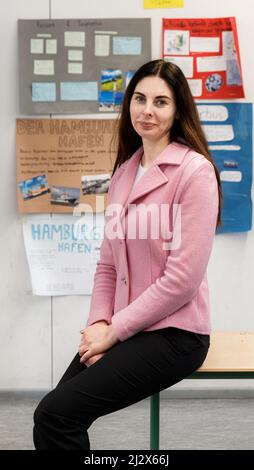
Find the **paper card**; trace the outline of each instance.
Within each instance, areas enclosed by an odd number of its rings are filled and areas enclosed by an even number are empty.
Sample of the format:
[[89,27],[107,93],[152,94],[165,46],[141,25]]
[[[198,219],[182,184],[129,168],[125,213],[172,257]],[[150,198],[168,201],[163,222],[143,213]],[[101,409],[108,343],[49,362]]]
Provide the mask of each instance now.
[[237,145],[209,145],[209,149],[214,150],[231,151],[237,151],[241,150],[241,146]]
[[68,73],[71,74],[82,74],[83,72],[83,65],[82,63],[74,62],[68,62]]
[[69,49],[68,52],[68,60],[71,61],[83,61],[83,50],[75,50]]
[[101,90],[106,91],[117,91],[122,90],[123,85],[122,72],[121,70],[115,69],[106,69],[101,72]]
[[95,56],[108,56],[110,52],[110,36],[108,35],[95,35],[95,53],[94,51]]
[[233,31],[223,31],[222,34],[222,52],[225,57],[230,60],[232,59],[236,59],[237,56],[236,51],[236,47],[235,47]]
[[184,74],[186,78],[192,78],[193,76],[193,57],[181,57],[169,56],[165,56],[164,58],[166,62],[167,61],[174,63],[181,69]]
[[124,37],[116,36],[118,37],[113,37],[113,54],[116,55],[140,55],[142,50],[142,38],[140,37]]
[[35,39],[31,38],[30,41],[30,50],[31,54],[42,54],[44,51],[44,43],[43,39]]
[[227,60],[226,63],[226,77],[227,85],[231,86],[232,85],[240,86],[242,85],[242,81],[239,68],[238,63],[236,59],[232,60]]
[[164,33],[164,54],[167,55],[188,55],[189,53],[189,39],[190,35],[189,31],[177,30],[165,30]]
[[98,34],[111,35],[116,35],[118,34],[117,31],[106,31],[100,30],[96,30],[95,29],[94,34]]
[[46,39],[46,54],[56,54],[57,52],[57,40],[55,39]]
[[197,60],[197,71],[200,72],[207,72],[212,71],[210,72],[217,71],[225,71],[226,69],[226,58],[222,56],[212,56],[210,57],[198,57]]
[[56,101],[56,83],[34,83],[36,82],[32,83],[32,101],[35,102],[52,102]]
[[220,38],[218,37],[190,37],[190,52],[219,52],[220,50]]
[[51,38],[52,36],[52,34],[48,33],[38,33],[37,32],[36,37],[41,38]]
[[205,105],[197,104],[197,110],[201,121],[215,121],[222,122],[227,120],[229,116],[228,110],[226,106],[213,104],[215,105]]
[[54,60],[34,60],[34,75],[54,75]]
[[60,82],[60,97],[62,101],[94,101],[98,100],[98,82]]
[[237,183],[241,182],[242,178],[242,172],[238,171],[234,171],[230,170],[232,171],[221,171],[220,174],[221,181],[228,182],[232,182]]
[[184,0],[144,0],[144,8],[183,8],[184,6]]
[[233,126],[231,125],[202,125],[202,127],[205,133],[208,142],[225,141],[230,141],[234,139],[234,133]]
[[200,97],[202,94],[202,80],[200,79],[187,79],[193,97]]
[[85,47],[85,32],[83,31],[65,31],[64,34],[64,45],[67,47]]

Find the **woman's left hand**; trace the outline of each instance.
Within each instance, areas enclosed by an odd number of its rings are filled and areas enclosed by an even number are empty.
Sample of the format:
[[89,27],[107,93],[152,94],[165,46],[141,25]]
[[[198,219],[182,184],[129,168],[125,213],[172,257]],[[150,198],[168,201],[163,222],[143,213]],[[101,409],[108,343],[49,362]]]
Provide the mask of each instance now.
[[81,330],[82,336],[81,342],[79,346],[79,354],[81,357],[80,362],[84,363],[91,357],[97,354],[102,353],[109,349],[119,341],[119,340],[114,331],[112,325],[102,324],[103,323],[97,324],[95,324]]

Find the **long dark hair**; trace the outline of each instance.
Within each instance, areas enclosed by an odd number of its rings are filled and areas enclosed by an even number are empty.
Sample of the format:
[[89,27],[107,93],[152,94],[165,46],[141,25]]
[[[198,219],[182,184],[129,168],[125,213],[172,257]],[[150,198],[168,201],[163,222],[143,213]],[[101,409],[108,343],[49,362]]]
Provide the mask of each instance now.
[[186,145],[195,151],[201,154],[211,162],[214,168],[217,180],[219,201],[218,207],[217,228],[221,223],[221,213],[222,197],[221,184],[219,172],[210,154],[207,141],[200,123],[198,112],[187,81],[180,68],[173,63],[158,59],[149,62],[141,66],[133,76],[128,85],[124,97],[120,115],[113,140],[117,138],[117,157],[113,169],[112,175],[121,164],[130,158],[133,154],[142,144],[142,139],[137,133],[132,125],[130,115],[130,103],[137,84],[144,78],[150,76],[154,76],[159,77],[165,81],[172,91],[174,95],[178,118],[174,122],[173,126],[170,130],[169,141],[175,141]]

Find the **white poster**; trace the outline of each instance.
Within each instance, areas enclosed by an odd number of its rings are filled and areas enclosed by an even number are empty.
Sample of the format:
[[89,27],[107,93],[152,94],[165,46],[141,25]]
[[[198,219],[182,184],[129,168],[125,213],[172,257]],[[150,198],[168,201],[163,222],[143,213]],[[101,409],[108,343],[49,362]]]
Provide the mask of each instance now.
[[50,214],[42,214],[27,216],[23,218],[23,229],[24,241],[31,278],[32,288],[33,295],[46,295],[50,296],[61,295],[91,295],[93,286],[93,280],[97,262],[99,258],[100,247],[103,239],[104,227],[104,213],[95,213],[93,214],[86,214],[82,216]]

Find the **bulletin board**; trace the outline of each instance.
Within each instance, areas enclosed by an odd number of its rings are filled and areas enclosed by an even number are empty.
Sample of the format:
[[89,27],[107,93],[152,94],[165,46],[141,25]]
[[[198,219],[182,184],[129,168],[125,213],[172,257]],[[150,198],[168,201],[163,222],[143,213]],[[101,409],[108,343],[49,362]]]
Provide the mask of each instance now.
[[147,18],[116,18],[112,19],[74,19],[40,20],[18,20],[20,112],[24,114],[75,113],[86,113],[115,112],[119,110],[127,84],[135,71],[144,63],[151,59],[151,20]]

